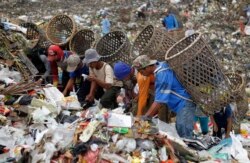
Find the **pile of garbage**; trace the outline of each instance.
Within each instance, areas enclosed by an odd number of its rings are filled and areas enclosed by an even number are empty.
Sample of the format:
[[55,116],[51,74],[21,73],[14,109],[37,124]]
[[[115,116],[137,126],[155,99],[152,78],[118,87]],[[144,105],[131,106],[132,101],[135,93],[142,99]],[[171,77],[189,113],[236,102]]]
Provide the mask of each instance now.
[[231,138],[222,140],[209,136],[198,136],[196,140],[183,139],[178,136],[174,124],[167,124],[156,118],[148,118],[144,117],[138,118],[132,116],[132,115],[124,112],[124,107],[119,107],[111,111],[104,108],[99,108],[98,103],[87,109],[82,110],[76,96],[63,97],[62,93],[56,87],[48,87],[46,88],[36,88],[24,95],[1,95],[0,117],[1,127],[0,141],[1,149],[0,160],[7,162],[15,161],[30,162],[48,162],[52,161],[57,162],[63,161],[76,162],[112,162],[114,161],[127,163],[128,162],[183,162],[186,160],[197,162],[216,160],[228,160],[249,161],[246,150],[243,147],[241,141],[245,144],[249,144],[249,124],[245,124],[244,131],[246,136],[231,134]]
[[242,34],[242,31],[240,29],[240,22],[246,23],[249,21],[246,15],[247,1],[233,2],[231,3],[225,3],[227,4],[213,2],[206,4],[198,5],[200,10],[191,15],[190,21],[193,22],[198,31],[206,33],[208,38],[207,40],[210,44],[212,48],[215,55],[224,67],[226,71],[239,71],[245,73],[247,73],[249,61],[249,51],[250,47],[249,40],[249,34]]
[[[155,0],[147,13],[147,20],[139,20],[134,16],[137,8],[141,5],[143,1],[128,1],[124,2],[116,1],[62,1],[64,2],[40,0],[27,3],[18,2],[14,3],[1,3],[1,12],[13,22],[3,23],[0,32],[0,134],[0,162],[11,162],[15,161],[26,162],[78,162],[100,163],[114,162],[135,163],[160,162],[165,163],[190,161],[191,162],[228,161],[249,162],[250,130],[249,121],[245,120],[241,124],[241,134],[230,133],[231,138],[221,140],[211,136],[198,134],[194,140],[180,138],[176,131],[174,123],[168,124],[163,122],[156,118],[134,117],[131,113],[126,113],[122,105],[112,111],[105,108],[100,108],[97,100],[92,107],[86,107],[82,108],[75,94],[66,97],[56,88],[50,85],[42,86],[32,78],[37,75],[38,71],[26,56],[25,51],[38,45],[39,40],[27,38],[27,28],[18,25],[22,21],[33,20],[39,28],[44,33],[49,20],[59,12],[71,16],[80,27],[91,29],[96,33],[100,33],[100,14],[108,11],[114,30],[126,31],[130,42],[134,41],[137,35],[146,24],[153,24],[157,27],[161,27],[161,18],[167,4],[183,23],[192,22],[196,31],[207,33],[206,38],[211,46],[216,57],[223,65],[226,71],[246,71],[249,63],[248,56],[250,51],[249,36],[238,30],[238,22],[247,1],[227,3],[223,3],[215,1],[201,3],[197,1],[191,3],[187,2]],[[189,18],[182,16],[187,8],[191,8]],[[17,7],[13,12],[9,7]],[[125,8],[123,3],[127,3]],[[12,30],[3,30],[7,28]]]

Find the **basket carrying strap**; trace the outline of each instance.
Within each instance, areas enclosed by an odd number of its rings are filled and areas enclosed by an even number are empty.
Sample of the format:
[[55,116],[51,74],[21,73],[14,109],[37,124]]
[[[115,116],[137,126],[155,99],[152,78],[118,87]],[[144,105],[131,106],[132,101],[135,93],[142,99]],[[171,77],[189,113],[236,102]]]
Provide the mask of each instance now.
[[[186,100],[187,101],[193,102],[194,101],[185,97],[170,89],[166,89],[168,90],[161,90],[162,93],[170,94],[171,93],[177,96],[182,99]],[[170,69],[168,68],[163,68],[159,70],[156,72],[157,73]]]

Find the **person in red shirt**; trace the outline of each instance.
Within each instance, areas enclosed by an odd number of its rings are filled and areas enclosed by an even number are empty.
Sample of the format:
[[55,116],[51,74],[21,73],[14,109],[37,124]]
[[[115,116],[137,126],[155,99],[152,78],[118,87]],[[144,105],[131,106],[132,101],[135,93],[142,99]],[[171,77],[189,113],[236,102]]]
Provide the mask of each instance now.
[[48,49],[48,61],[50,62],[52,75],[53,76],[52,81],[53,79],[53,85],[57,87],[58,85],[59,78],[58,75],[58,67],[60,67],[62,71],[62,90],[64,89],[67,84],[67,83],[69,79],[69,74],[66,70],[67,66],[67,58],[74,53],[69,51],[63,50],[57,45],[51,45]]

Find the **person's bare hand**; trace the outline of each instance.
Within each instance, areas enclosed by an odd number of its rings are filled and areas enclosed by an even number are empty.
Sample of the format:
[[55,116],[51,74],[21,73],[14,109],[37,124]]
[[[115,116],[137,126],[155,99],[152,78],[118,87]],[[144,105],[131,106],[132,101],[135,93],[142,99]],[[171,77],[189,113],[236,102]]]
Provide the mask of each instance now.
[[90,94],[86,96],[85,100],[90,102],[94,101],[94,96]]
[[37,86],[38,85],[41,85],[43,81],[43,79],[41,77],[40,79],[36,81]]
[[96,81],[96,77],[94,76],[88,76],[87,80],[88,79],[90,81]]

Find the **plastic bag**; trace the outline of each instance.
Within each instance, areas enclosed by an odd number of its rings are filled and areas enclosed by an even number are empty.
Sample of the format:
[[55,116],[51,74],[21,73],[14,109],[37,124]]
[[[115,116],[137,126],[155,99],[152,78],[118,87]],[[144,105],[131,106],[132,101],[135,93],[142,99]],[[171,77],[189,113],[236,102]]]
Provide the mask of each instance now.
[[[14,71],[10,71],[9,68],[3,68],[3,70],[2,68],[0,72],[1,80],[5,82],[6,82],[7,86],[8,85],[11,83],[18,83],[20,82],[22,78],[20,72]],[[11,80],[12,79],[14,80]]]
[[62,101],[64,97],[64,95],[55,87],[48,87],[50,88],[45,88],[43,89],[45,93],[46,99],[48,99],[50,101],[55,105],[56,105]]
[[136,148],[136,143],[135,139],[129,138],[125,138],[120,140],[116,143],[116,148],[119,150],[124,150],[128,152],[131,152],[135,150]]
[[155,147],[154,143],[150,140],[140,140],[142,141],[138,141],[138,146],[143,149],[146,150],[150,150],[154,148],[155,148]]
[[42,107],[42,109],[38,109],[33,112],[32,115],[34,122],[39,123],[44,123],[47,119],[47,118],[51,112],[45,107]]
[[250,25],[246,25],[244,31],[246,35],[250,35]]
[[159,129],[160,132],[165,133],[166,133],[171,136],[176,138],[180,139],[180,138],[177,132],[175,125],[175,123],[173,123],[169,124],[162,121],[158,119],[153,119],[153,121]]
[[78,100],[77,96],[75,95],[70,95],[72,96],[65,97],[62,103],[61,104],[62,109],[73,110],[78,110],[82,109],[82,108],[79,101]]
[[59,127],[55,129],[52,140],[53,144],[57,144],[57,148],[60,149],[64,149],[72,144],[75,129],[73,128],[74,129],[70,129],[60,126]]
[[31,106],[35,107],[39,107],[40,108],[44,107],[50,111],[52,113],[56,115],[60,113],[59,112],[62,110],[58,107],[57,107],[54,105],[43,100],[39,99],[33,98],[31,102]]
[[236,136],[232,133],[230,133],[230,134],[232,141],[231,151],[231,155],[240,162],[250,162],[250,160],[249,160],[247,151],[243,148],[242,144]]

